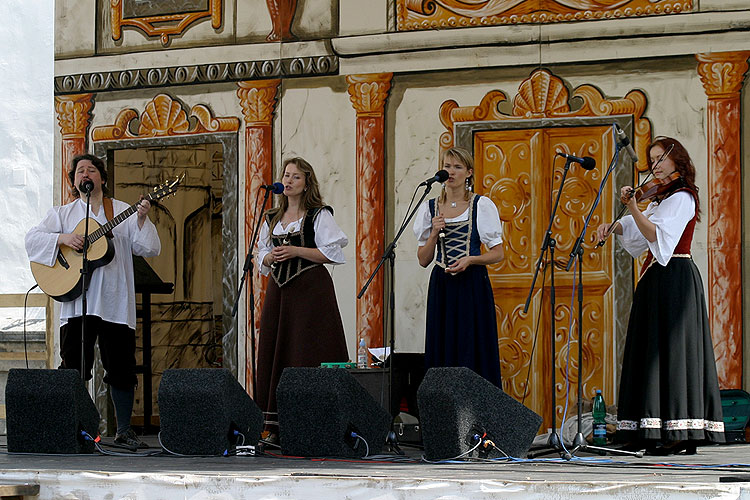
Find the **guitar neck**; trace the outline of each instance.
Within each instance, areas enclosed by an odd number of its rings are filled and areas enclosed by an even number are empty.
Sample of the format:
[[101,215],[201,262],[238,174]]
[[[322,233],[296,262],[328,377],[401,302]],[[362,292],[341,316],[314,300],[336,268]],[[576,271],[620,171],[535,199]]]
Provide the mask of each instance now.
[[[125,220],[130,216],[137,211],[139,202],[132,205],[126,209],[95,231],[90,234],[88,238],[89,244],[90,245],[109,232],[115,227]],[[150,201],[152,198],[148,195],[144,198]]]

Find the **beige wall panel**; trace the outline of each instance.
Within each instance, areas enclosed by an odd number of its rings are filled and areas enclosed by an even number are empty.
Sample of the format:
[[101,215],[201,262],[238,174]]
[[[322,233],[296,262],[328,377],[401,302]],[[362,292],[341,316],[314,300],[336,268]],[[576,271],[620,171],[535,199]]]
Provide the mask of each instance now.
[[356,117],[343,78],[335,77],[303,80],[285,80],[281,86],[282,103],[277,109],[275,137],[276,180],[280,179],[282,160],[289,157],[300,156],[308,160],[315,170],[324,201],[334,208],[336,222],[349,238],[349,244],[344,249],[346,264],[337,266],[327,266],[333,277],[338,302],[343,321],[350,358],[354,359],[356,351],[356,277],[355,254],[356,229],[355,124]]
[[338,5],[339,1],[350,1],[346,0],[333,1],[329,0],[298,0],[297,9],[292,28],[292,32],[300,39],[309,39],[326,38],[335,36],[338,28]]
[[383,33],[388,31],[388,4],[389,0],[345,0],[340,2],[339,7],[339,34],[342,36],[378,33]]
[[82,57],[94,55],[96,35],[95,31],[96,23],[96,0],[58,0],[54,2],[55,6],[54,33],[55,32],[54,42],[55,58]]
[[746,9],[750,8],[750,0],[700,0],[698,11],[726,10]]
[[237,34],[237,42],[260,41],[264,41],[268,35],[272,30],[272,24],[270,15],[267,7],[266,0],[236,0],[237,14],[236,32]]

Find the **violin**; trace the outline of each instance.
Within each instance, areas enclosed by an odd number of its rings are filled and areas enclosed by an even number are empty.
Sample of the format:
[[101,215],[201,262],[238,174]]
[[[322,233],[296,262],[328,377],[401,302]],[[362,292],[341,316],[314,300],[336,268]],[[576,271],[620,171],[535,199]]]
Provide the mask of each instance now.
[[621,202],[626,205],[631,198],[635,197],[636,201],[639,202],[646,200],[652,200],[669,193],[681,185],[682,178],[679,172],[675,170],[665,178],[661,179],[655,178],[644,183],[633,189],[627,195],[621,195]]
[[[634,196],[637,202],[646,200],[652,200],[666,195],[683,186],[683,179],[678,171],[676,170],[663,179],[655,178],[643,183],[637,187],[631,190],[625,195],[621,195],[620,199],[623,205],[626,205]],[[608,237],[614,230],[615,224],[623,215],[627,207],[624,206],[615,219],[610,225],[609,230],[603,239],[596,244],[596,248],[604,245]]]
[[[676,170],[663,179],[659,179],[655,178],[649,181],[645,182],[633,189],[626,195],[621,197],[621,201],[624,206],[610,225],[609,230],[602,240],[595,244],[597,248],[603,246],[609,236],[614,230],[616,222],[621,218],[627,208],[627,204],[634,195],[637,202],[644,200],[651,200],[670,193],[682,185],[682,178]],[[654,168],[663,162],[673,149],[673,143],[659,158],[651,168],[652,174]]]

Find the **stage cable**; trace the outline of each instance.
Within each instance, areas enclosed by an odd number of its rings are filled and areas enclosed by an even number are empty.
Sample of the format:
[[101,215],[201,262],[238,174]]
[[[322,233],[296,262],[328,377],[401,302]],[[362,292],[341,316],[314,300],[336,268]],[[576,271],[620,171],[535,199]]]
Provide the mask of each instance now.
[[26,292],[24,299],[23,314],[23,340],[24,350],[26,369],[29,369],[28,351],[27,342],[26,318],[27,308],[27,303],[30,292],[39,286],[37,283]]

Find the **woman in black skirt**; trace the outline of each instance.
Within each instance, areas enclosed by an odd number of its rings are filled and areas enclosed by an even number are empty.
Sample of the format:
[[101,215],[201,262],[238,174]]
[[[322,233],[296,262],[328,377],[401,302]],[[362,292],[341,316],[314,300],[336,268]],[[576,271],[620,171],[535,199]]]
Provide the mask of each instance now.
[[[258,261],[262,263],[260,273],[273,276],[268,282],[261,314],[259,338],[256,401],[262,411],[266,412],[267,421],[273,422],[277,414],[276,389],[284,367],[317,367],[322,362],[344,362],[348,357],[343,327],[331,276],[322,264],[343,264],[345,260],[342,248],[348,244],[348,239],[335,222],[332,209],[323,203],[315,174],[310,164],[301,157],[285,160],[282,181],[284,189],[279,208],[268,210],[258,240]],[[271,441],[276,431],[275,425],[267,425]]]
[[[648,251],[634,296],[628,326],[618,401],[618,440],[628,442],[631,449],[645,449],[652,454],[661,455],[683,452],[692,454],[701,441],[724,442],[724,429],[715,360],[701,276],[691,257],[690,251],[695,225],[701,219],[698,189],[695,184],[695,168],[685,148],[675,139],[660,136],[648,147],[648,163],[655,178],[662,181],[662,187],[643,212],[639,211],[632,187],[621,188],[621,196],[632,214],[615,223],[613,229],[626,250],[635,258]],[[609,234],[610,224],[601,224],[596,231],[601,241]]]
[[[440,197],[423,202],[415,219],[413,228],[419,244],[417,254],[420,265],[426,267],[435,260],[430,278],[427,303],[425,350],[425,367],[468,367],[500,388],[501,382],[496,315],[493,292],[486,266],[501,261],[504,256],[502,242],[502,226],[496,206],[489,198],[473,193],[474,180],[473,159],[468,151],[460,148],[451,148],[443,153],[442,168],[449,174]],[[483,243],[489,249],[483,253],[481,249]]]

